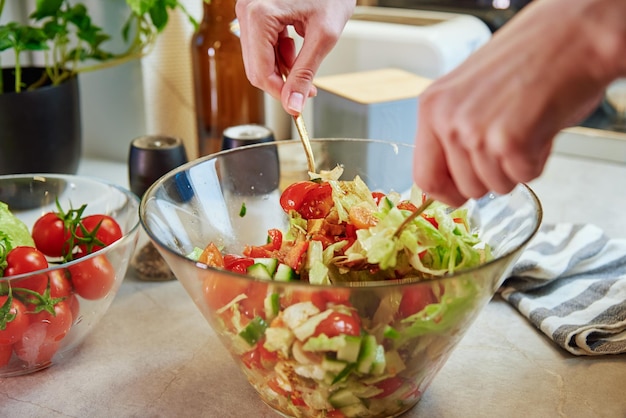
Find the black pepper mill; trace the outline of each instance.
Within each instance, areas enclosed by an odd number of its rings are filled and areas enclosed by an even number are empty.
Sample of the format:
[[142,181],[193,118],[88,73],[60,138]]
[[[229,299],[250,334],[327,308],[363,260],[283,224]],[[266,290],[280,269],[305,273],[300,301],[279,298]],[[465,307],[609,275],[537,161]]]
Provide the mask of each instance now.
[[[149,135],[136,138],[131,142],[128,163],[128,172],[131,191],[141,198],[149,187],[163,175],[188,161],[183,142],[180,138],[157,135]],[[130,264],[138,279],[146,281],[162,281],[171,280],[175,278],[168,266],[148,237],[145,231],[141,231],[137,248]]]

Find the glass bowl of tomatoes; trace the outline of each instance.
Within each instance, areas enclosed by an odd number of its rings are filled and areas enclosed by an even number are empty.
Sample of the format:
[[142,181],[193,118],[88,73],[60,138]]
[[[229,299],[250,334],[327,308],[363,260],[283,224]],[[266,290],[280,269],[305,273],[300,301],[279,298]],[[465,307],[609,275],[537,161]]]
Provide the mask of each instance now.
[[435,201],[413,220],[406,219],[428,200],[411,181],[413,145],[371,140],[345,139],[316,139],[312,144],[316,162],[315,173],[311,173],[299,141],[281,141],[227,150],[191,162],[165,175],[146,192],[140,206],[140,217],[148,235],[264,403],[285,416],[310,417],[396,417],[416,404],[485,304],[490,300],[541,223],[542,211],[538,197],[524,184],[505,195],[491,194],[454,209]]
[[124,278],[139,232],[138,197],[123,188],[98,179],[74,175],[47,174],[0,175],[0,378],[31,373],[68,360],[109,308]]

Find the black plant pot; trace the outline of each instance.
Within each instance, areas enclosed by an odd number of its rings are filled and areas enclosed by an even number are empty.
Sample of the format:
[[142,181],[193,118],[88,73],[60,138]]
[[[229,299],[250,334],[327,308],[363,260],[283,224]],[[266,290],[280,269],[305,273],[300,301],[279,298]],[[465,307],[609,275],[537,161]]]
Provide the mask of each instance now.
[[[81,125],[78,81],[75,76],[57,86],[45,85],[32,91],[14,92],[14,68],[4,68],[2,72],[4,91],[0,96],[0,174],[37,173],[54,173],[73,174],[77,171],[81,153]],[[41,77],[44,68],[29,67],[22,70],[24,84],[29,85]]]

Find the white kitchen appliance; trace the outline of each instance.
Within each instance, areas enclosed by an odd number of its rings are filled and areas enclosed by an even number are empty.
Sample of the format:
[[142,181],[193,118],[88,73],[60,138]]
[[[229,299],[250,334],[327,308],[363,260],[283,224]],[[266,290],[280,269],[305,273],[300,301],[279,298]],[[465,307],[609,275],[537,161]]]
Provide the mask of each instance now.
[[[423,77],[434,79],[450,71],[462,62],[477,49],[489,40],[492,33],[486,24],[475,16],[450,13],[377,7],[357,6],[352,17],[347,23],[337,44],[324,60],[317,73],[318,77],[330,75],[390,68],[395,68],[407,71]],[[316,136],[313,124],[313,103],[308,102],[303,114],[311,135]],[[292,130],[295,138],[297,133]]]

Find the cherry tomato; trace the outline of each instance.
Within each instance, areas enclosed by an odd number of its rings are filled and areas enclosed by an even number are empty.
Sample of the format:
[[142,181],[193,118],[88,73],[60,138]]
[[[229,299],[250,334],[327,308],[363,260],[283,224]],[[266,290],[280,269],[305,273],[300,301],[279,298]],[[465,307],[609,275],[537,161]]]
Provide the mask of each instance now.
[[326,217],[333,205],[332,196],[332,188],[328,182],[320,183],[309,181],[300,181],[292,184],[285,189],[281,195],[280,202],[282,208],[287,213],[291,210],[296,210],[305,219],[317,219]]
[[10,345],[20,340],[29,325],[29,319],[27,313],[26,315],[27,310],[24,304],[18,300],[13,296],[10,303],[7,303],[9,297],[8,295],[0,296],[0,345]]
[[102,214],[85,216],[81,221],[82,227],[76,227],[76,235],[83,238],[92,234],[101,244],[94,242],[79,245],[80,253],[82,256],[99,250],[111,244],[121,238],[123,234],[120,226],[114,218],[110,216]]
[[73,292],[73,287],[69,277],[70,277],[70,272],[65,269],[52,270],[48,275],[50,283],[50,296],[53,298],[68,298]]
[[44,310],[37,313],[33,313],[29,314],[30,319],[30,323],[22,338],[23,339],[27,338],[36,334],[40,334],[44,335],[44,340],[48,342],[60,342],[70,330],[73,320],[69,303],[62,301],[54,304],[54,314]]
[[304,219],[316,219],[325,218],[329,213],[334,204],[332,198],[332,189],[329,183],[320,183],[318,187],[311,190],[306,194],[302,203],[301,207],[297,210]]
[[13,351],[13,346],[9,344],[5,345],[0,345],[0,368],[6,366],[9,362],[11,358]]
[[222,273],[211,273],[204,279],[203,286],[203,291],[206,302],[210,309],[217,310],[223,307],[233,300],[238,295],[246,293],[249,283],[244,280],[226,276]]
[[70,230],[66,227],[64,222],[56,212],[48,212],[37,219],[32,229],[32,235],[36,248],[47,256],[54,257],[61,257],[66,255],[70,252],[69,243],[71,236]]
[[67,269],[62,269],[58,270],[55,270],[49,273],[50,283],[50,296],[53,298],[62,298],[69,305],[73,321],[75,321],[78,317],[80,309],[80,302],[74,293],[72,284],[69,278],[70,274]]
[[328,338],[343,335],[347,335],[356,336],[360,335],[360,324],[357,318],[354,316],[338,312],[333,312],[332,314],[318,324],[314,335],[325,334]]
[[45,255],[34,247],[24,246],[18,246],[9,251],[6,257],[7,266],[4,271],[4,276],[7,277],[32,272],[48,268],[48,263]]
[[307,193],[311,190],[317,188],[319,183],[308,181],[301,181],[289,185],[282,193],[280,199],[280,204],[284,211],[288,213],[291,210],[299,210]]
[[75,292],[80,296],[86,299],[93,300],[100,299],[107,295],[112,288],[115,281],[115,271],[112,265],[103,254],[98,256],[82,260],[79,263],[69,266],[68,269]]
[[401,318],[405,318],[423,310],[428,305],[437,302],[437,299],[432,289],[429,285],[417,285],[406,289],[403,293],[399,308],[399,313]]

